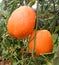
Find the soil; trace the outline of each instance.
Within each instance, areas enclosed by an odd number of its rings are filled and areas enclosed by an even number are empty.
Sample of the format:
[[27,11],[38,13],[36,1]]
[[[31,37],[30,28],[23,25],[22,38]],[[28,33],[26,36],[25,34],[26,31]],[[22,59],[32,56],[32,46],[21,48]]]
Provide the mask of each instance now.
[[0,65],[11,65],[9,61],[8,60],[4,60],[0,55]]

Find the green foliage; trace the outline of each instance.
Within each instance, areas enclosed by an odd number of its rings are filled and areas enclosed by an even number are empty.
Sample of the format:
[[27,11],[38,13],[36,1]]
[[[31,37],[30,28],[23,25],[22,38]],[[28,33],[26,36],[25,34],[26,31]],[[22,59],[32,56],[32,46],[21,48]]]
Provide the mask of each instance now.
[[[0,54],[1,52],[0,56],[1,54],[5,59],[9,59],[11,63],[11,65],[53,65],[51,64],[56,65],[58,65],[59,63],[59,50],[58,46],[59,40],[59,23],[58,25],[55,23],[59,22],[59,21],[56,20],[59,19],[59,8],[58,10],[59,6],[59,0],[55,1],[57,0],[48,0],[50,1],[46,0],[37,0],[38,1],[37,5],[38,3],[36,10],[35,10],[37,14],[37,20],[38,18],[37,22],[38,20],[37,25],[38,23],[37,27],[36,25],[37,29],[46,29],[50,31],[52,35],[54,44],[54,48],[52,53],[48,53],[48,54],[41,55],[37,58],[33,58],[31,55],[31,53],[29,53],[28,48],[28,38],[27,38],[24,40],[20,40],[12,37],[8,34],[6,26],[7,26],[7,22],[9,17],[13,11],[17,8],[22,5],[26,5],[31,6],[31,7],[35,4],[36,0],[32,0],[33,1],[28,0],[4,0],[0,3]],[[24,48],[24,52],[22,54],[22,48]],[[23,1],[24,1],[26,2],[24,3]],[[55,57],[56,56],[58,57]]]

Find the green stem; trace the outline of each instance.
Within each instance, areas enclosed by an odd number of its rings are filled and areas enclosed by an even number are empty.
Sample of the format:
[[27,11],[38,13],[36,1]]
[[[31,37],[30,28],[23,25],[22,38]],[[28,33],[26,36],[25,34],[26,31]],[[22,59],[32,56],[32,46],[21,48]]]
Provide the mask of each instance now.
[[6,39],[4,35],[3,38],[2,44],[3,42],[2,47],[4,47],[5,50],[8,49],[8,48],[5,41]]
[[52,65],[52,63],[47,57],[42,54],[41,55],[45,60],[47,63],[47,65]]
[[36,25],[35,32],[34,41],[34,45],[32,51],[32,57],[34,58],[35,49],[36,43],[36,34],[38,23],[38,1],[40,0],[37,0],[37,12],[36,17],[37,15],[36,19],[37,17],[36,21]]
[[22,55],[22,65],[24,65],[23,59],[24,61],[23,57],[23,53]]
[[13,9],[14,11],[17,4],[17,1],[15,0],[13,0],[13,3],[11,8],[10,15],[13,11]]
[[29,46],[28,41],[29,43],[29,38],[27,38],[27,47],[26,48],[28,49],[26,49],[29,54]]
[[55,14],[55,4],[54,0],[53,0],[54,12]]
[[41,7],[41,11],[43,14],[43,9],[44,5],[43,3]]

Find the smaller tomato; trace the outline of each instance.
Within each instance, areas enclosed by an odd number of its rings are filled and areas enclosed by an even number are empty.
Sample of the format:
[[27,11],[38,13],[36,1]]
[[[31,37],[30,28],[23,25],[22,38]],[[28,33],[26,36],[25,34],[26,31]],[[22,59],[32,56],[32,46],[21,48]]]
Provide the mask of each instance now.
[[[47,30],[40,30],[36,31],[36,40],[35,53],[37,55],[48,53],[53,51],[53,41],[51,33]],[[29,48],[30,52],[32,52],[32,49],[34,45],[34,34],[35,36],[34,32],[30,35],[30,39]]]

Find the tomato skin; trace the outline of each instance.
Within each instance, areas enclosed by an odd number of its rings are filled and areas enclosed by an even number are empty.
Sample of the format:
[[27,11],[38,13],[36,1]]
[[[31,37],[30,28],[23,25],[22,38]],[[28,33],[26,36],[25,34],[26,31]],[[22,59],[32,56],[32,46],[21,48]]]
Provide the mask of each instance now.
[[[52,36],[50,32],[46,30],[39,30],[37,31],[36,32],[36,42],[35,51],[36,55],[45,54],[45,53],[49,53],[53,51],[53,41]],[[32,52],[32,49],[34,45],[34,37],[35,33],[34,32],[30,35],[30,39],[29,48],[30,52]]]
[[15,10],[11,15],[8,21],[7,26],[8,33],[12,36],[17,38],[22,39],[26,38],[33,30],[35,26],[36,14],[35,12],[31,7],[27,6],[21,6]]

